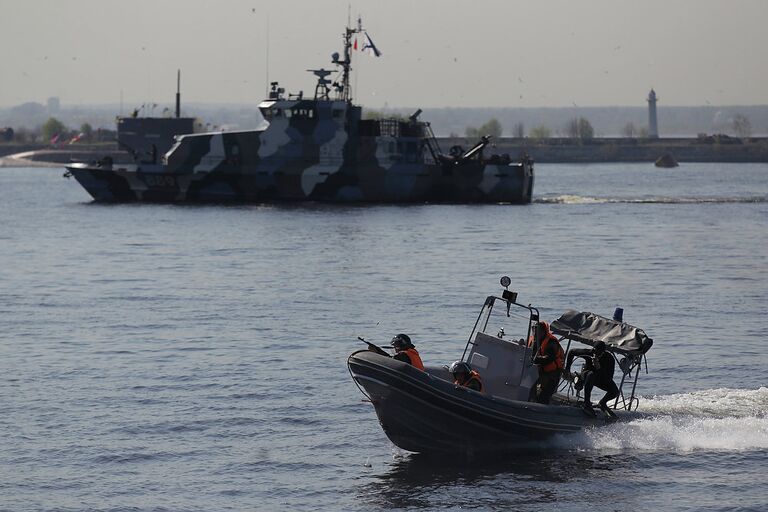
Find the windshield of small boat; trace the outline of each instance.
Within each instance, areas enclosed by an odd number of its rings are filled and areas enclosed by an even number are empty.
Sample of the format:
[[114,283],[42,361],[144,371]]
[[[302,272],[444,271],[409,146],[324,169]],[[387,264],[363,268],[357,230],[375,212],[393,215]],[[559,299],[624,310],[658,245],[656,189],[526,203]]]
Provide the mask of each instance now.
[[526,344],[531,332],[531,311],[527,308],[514,303],[510,304],[508,312],[506,300],[495,297],[488,297],[470,339],[474,339],[478,331],[513,343]]

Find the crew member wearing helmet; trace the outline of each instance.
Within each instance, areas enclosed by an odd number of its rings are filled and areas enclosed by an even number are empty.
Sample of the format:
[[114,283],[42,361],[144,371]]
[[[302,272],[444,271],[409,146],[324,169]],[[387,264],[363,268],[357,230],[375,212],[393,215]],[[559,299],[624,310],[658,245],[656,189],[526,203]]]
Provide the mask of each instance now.
[[405,334],[399,334],[392,338],[391,345],[395,350],[394,359],[396,359],[407,363],[423,371],[424,370],[424,366],[418,352],[413,345],[409,336]]
[[449,371],[453,376],[455,385],[463,386],[476,391],[482,392],[483,388],[482,381],[478,372],[472,369],[468,363],[461,361],[456,361],[450,365]]
[[538,378],[531,391],[530,399],[543,404],[549,404],[551,397],[557,390],[562,370],[564,366],[564,352],[558,340],[551,332],[547,322],[539,321],[536,326],[535,338],[538,348],[533,361],[538,367]]
[[585,365],[580,374],[574,376],[577,389],[580,387],[579,378],[583,381],[584,395],[584,411],[593,417],[595,413],[591,401],[591,393],[594,386],[606,391],[605,396],[599,401],[598,406],[607,416],[615,417],[614,413],[607,405],[609,401],[619,396],[619,390],[613,379],[615,364],[613,356],[606,349],[604,341],[596,341],[592,349],[573,349],[569,351],[565,371],[570,376],[570,367],[574,357],[581,357],[585,359]]

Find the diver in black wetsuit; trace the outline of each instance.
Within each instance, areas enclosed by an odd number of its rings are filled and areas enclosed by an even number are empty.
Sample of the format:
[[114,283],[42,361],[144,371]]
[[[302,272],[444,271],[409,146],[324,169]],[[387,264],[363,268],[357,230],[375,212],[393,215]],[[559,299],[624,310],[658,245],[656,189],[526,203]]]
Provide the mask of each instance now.
[[606,415],[613,417],[616,415],[608,408],[607,402],[619,396],[619,390],[613,379],[615,364],[613,356],[605,350],[605,342],[597,341],[592,349],[574,349],[569,351],[565,369],[566,375],[570,373],[570,367],[575,357],[583,357],[586,362],[585,366],[580,375],[584,386],[584,411],[591,416],[595,415],[591,400],[591,393],[594,386],[606,391],[605,396],[599,401],[598,406]]

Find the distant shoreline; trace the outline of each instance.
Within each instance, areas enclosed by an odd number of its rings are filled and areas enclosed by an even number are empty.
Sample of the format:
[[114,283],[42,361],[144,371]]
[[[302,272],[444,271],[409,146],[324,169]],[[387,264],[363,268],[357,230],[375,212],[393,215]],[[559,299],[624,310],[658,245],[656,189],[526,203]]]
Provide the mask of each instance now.
[[[742,140],[730,137],[721,136],[705,138],[664,138],[656,139],[596,138],[580,142],[574,139],[556,138],[537,140],[526,138],[501,137],[493,139],[485,152],[486,157],[495,154],[507,154],[515,161],[527,155],[538,163],[570,163],[655,162],[661,155],[668,154],[679,162],[768,163],[768,137],[755,137]],[[128,163],[132,161],[128,153],[117,149],[116,144],[75,145],[53,148],[49,145],[17,144],[0,143],[0,167],[39,167],[64,165],[73,161],[91,161],[110,155],[116,163]],[[452,146],[459,146],[466,150],[476,143],[478,139],[463,137],[437,137],[442,153],[448,154]]]
[[[564,138],[551,138],[538,141],[528,138],[511,138],[503,137],[492,139],[486,154],[508,154],[515,160],[526,154],[539,163],[589,163],[612,162],[654,162],[663,155],[668,154],[679,162],[768,163],[768,137],[740,139],[724,136],[702,138],[671,138],[649,139],[619,138],[596,138],[584,141]],[[445,153],[455,144],[467,149],[478,140],[466,137],[454,138],[439,138],[438,142]]]

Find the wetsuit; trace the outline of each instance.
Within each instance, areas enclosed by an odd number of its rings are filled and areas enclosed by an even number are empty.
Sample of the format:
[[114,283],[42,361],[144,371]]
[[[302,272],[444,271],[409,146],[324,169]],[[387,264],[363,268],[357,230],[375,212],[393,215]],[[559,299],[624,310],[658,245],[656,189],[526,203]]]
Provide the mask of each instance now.
[[595,355],[594,349],[573,349],[569,351],[566,369],[569,369],[573,359],[580,356],[585,358],[586,363],[582,375],[584,382],[584,396],[585,404],[591,404],[591,394],[593,387],[597,387],[606,391],[606,395],[599,402],[600,407],[604,408],[610,400],[614,399],[619,396],[619,390],[613,379],[615,364],[614,358],[609,352],[605,351],[599,356]]

